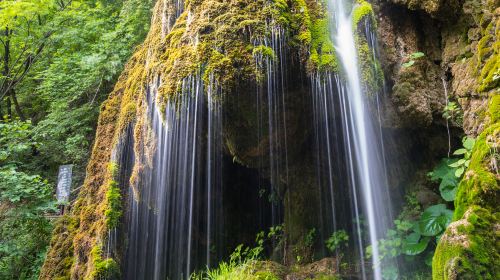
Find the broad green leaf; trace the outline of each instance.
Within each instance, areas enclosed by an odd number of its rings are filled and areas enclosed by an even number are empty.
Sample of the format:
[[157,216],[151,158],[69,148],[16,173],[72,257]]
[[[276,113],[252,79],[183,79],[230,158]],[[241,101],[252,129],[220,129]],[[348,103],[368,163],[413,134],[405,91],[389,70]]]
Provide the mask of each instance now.
[[430,240],[430,238],[428,237],[423,237],[418,233],[414,232],[408,236],[403,240],[402,246],[402,250],[404,254],[412,256],[417,255],[423,252],[427,247]]
[[446,208],[446,205],[442,204],[437,204],[439,205],[434,205],[426,209],[422,215],[419,221],[419,227],[420,233],[424,236],[435,236],[439,234],[444,231],[444,230],[448,225],[451,221],[453,213],[454,212]]
[[445,158],[447,159],[440,160],[442,161],[437,165],[433,171],[429,173],[429,175],[432,181],[436,181],[441,180],[448,177],[452,177],[455,171],[455,169],[450,167],[451,164],[456,163],[456,160],[449,159]]
[[473,147],[475,143],[475,139],[474,138],[466,137],[463,141],[463,146],[468,150],[472,150]]
[[455,172],[455,176],[458,178],[460,178],[463,174],[465,170],[465,168],[463,167],[458,168]]
[[446,201],[453,201],[455,200],[458,182],[457,178],[454,173],[452,176],[447,177],[443,179],[439,187],[440,193],[442,198]]

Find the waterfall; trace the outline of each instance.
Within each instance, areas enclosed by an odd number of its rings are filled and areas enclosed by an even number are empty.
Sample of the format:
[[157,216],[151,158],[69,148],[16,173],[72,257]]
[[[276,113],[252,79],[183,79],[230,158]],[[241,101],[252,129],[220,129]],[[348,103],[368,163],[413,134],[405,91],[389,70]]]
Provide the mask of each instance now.
[[[340,69],[340,74],[327,73],[317,74],[312,78],[314,115],[318,162],[318,174],[326,200],[331,205],[329,214],[331,227],[333,231],[350,227],[353,234],[360,265],[360,273],[364,279],[370,278],[382,279],[382,268],[377,240],[382,238],[387,228],[390,217],[390,204],[387,198],[388,190],[382,134],[378,109],[378,99],[374,102],[370,97],[378,93],[369,93],[363,85],[361,78],[356,39],[353,28],[352,5],[343,1],[328,1],[328,7],[331,17],[331,38],[334,43]],[[366,258],[365,249],[371,245],[371,268],[365,265]],[[347,195],[351,203],[347,206],[340,203]],[[354,222],[342,216],[351,211]],[[368,236],[364,236],[363,222],[366,222]],[[368,40],[373,41],[373,34],[368,34]],[[347,174],[345,178],[339,174]],[[349,187],[346,195],[346,187]]]
[[[272,224],[276,225],[280,223],[283,215],[280,203],[278,201],[281,197],[283,190],[283,185],[288,183],[288,168],[286,106],[286,45],[285,30],[281,27],[271,20],[268,24],[268,29],[270,32],[269,38],[264,38],[253,43],[255,47],[264,47],[272,50],[272,55],[266,55],[261,52],[257,52],[254,56],[257,68],[261,70],[265,73],[265,84],[258,87],[256,97],[259,136],[257,141],[260,143],[263,137],[267,137],[268,145],[268,149],[264,154],[268,153],[268,163],[261,162],[259,168],[261,169],[268,169],[270,185],[268,196],[272,204]],[[263,135],[263,131],[267,128],[267,135]]]
[[151,137],[150,143],[146,143],[142,155],[145,167],[141,174],[136,186],[137,190],[130,193],[129,199],[128,236],[125,271],[125,279],[187,279],[193,270],[201,268],[210,263],[213,254],[212,247],[221,247],[213,241],[218,239],[216,225],[221,225],[222,212],[221,177],[222,172],[221,141],[221,112],[218,102],[218,89],[214,83],[205,88],[203,81],[197,74],[183,80],[181,93],[177,99],[169,100],[163,113],[157,106],[155,100],[157,90],[161,83],[159,78],[153,80],[147,90],[148,108],[144,116],[147,123],[144,134]]

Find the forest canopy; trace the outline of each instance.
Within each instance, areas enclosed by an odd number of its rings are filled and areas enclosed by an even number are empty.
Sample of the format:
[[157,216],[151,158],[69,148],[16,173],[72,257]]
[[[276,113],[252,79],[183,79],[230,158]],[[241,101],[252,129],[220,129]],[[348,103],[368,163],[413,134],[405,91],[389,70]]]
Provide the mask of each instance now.
[[107,1],[79,0],[7,0],[0,2],[0,113],[2,117],[0,121],[0,279],[37,279],[52,229],[52,222],[45,217],[57,209],[53,197],[59,164],[73,164],[73,187],[82,183],[101,102],[106,99],[126,61],[148,32],[152,5],[152,0],[113,0]]

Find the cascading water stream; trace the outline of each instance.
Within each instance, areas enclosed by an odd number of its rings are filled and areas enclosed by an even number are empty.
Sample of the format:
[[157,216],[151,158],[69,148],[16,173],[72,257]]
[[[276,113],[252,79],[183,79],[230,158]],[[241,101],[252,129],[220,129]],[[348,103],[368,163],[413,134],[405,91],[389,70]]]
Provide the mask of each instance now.
[[[263,70],[266,76],[266,82],[265,87],[259,87],[256,96],[259,135],[258,142],[261,142],[263,136],[261,132],[263,128],[267,128],[267,134],[269,145],[267,152],[269,156],[268,166],[270,181],[269,198],[272,203],[272,224],[277,226],[281,221],[282,212],[281,205],[277,203],[283,183],[288,183],[287,127],[286,118],[286,95],[285,86],[286,66],[285,62],[286,52],[285,48],[286,44],[285,34],[285,30],[271,20],[268,24],[268,29],[270,32],[269,38],[265,38],[254,42],[255,47],[263,46],[272,50],[273,57],[259,53],[255,54],[256,67],[260,70]],[[263,169],[264,163],[261,163],[259,168]]]
[[[328,7],[331,17],[331,39],[334,44],[340,68],[340,74],[319,74],[313,77],[313,102],[318,150],[319,172],[320,181],[327,186],[326,190],[330,198],[329,202],[332,206],[330,215],[334,231],[351,224],[355,239],[360,266],[360,273],[364,279],[369,278],[382,279],[382,269],[377,241],[385,234],[390,216],[390,204],[387,198],[388,191],[382,133],[379,115],[371,112],[378,110],[378,98],[375,105],[369,100],[369,96],[377,95],[377,93],[368,93],[361,80],[356,37],[353,26],[351,4],[346,1],[328,1]],[[351,203],[349,207],[355,221],[343,221],[337,225],[341,219],[337,215],[344,212],[338,197],[342,189],[338,184],[350,186],[349,194]],[[371,246],[372,269],[365,267],[365,248]],[[363,219],[367,222],[368,239],[363,236]],[[348,176],[338,183],[340,174],[346,172]],[[344,145],[339,145],[339,141]]]
[[145,118],[146,122],[151,122],[144,133],[150,137],[150,143],[146,143],[142,154],[144,167],[136,187],[139,189],[129,194],[128,250],[126,254],[125,279],[187,279],[194,269],[202,268],[211,262],[213,246],[221,247],[214,241],[220,240],[216,226],[220,225],[222,200],[221,189],[222,160],[221,156],[221,118],[216,85],[209,85],[207,90],[199,76],[185,78],[182,85],[182,91],[177,100],[168,101],[164,113],[159,110],[154,99],[161,82],[157,78],[148,86],[148,109]]

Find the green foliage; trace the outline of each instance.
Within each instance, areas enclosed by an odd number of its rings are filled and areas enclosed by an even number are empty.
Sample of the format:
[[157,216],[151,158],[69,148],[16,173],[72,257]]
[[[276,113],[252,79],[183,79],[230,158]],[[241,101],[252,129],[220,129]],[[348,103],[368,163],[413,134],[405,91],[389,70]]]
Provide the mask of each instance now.
[[443,159],[433,171],[428,174],[431,180],[440,183],[439,188],[442,198],[446,201],[454,201],[456,194],[458,185],[466,169],[469,165],[475,140],[471,138],[465,137],[462,142],[464,147],[455,151],[453,155],[463,157],[450,159],[448,158]]
[[433,171],[428,174],[432,181],[440,182],[439,188],[441,195],[445,201],[454,201],[459,181],[455,174],[457,170],[449,165],[457,161],[446,158],[441,161]]
[[49,241],[52,224],[44,215],[55,210],[55,206],[52,196],[53,186],[40,176],[31,174],[25,170],[22,160],[30,154],[36,143],[31,140],[32,130],[30,122],[12,121],[6,119],[0,123],[0,279],[37,279],[39,270],[44,258],[46,247]]
[[[447,209],[444,204],[439,204],[428,207],[420,216],[420,218],[412,220],[406,217],[400,215],[399,219],[394,221],[395,228],[387,231],[386,237],[378,241],[380,261],[397,258],[403,256],[413,261],[413,256],[419,256],[424,257],[424,262],[429,265],[432,258],[435,241],[437,241],[452,220],[453,211]],[[390,267],[384,273],[388,274],[383,279],[399,279],[398,271]],[[367,255],[371,258],[372,250],[371,245],[367,249]]]
[[32,130],[32,126],[29,121],[25,122],[17,120],[9,120],[8,118],[4,118],[0,123],[0,164],[5,165],[16,165],[21,164],[21,161],[24,157],[29,156],[32,147],[36,146],[37,143],[31,140]]
[[476,141],[472,138],[466,137],[463,140],[463,148],[459,149],[453,153],[453,155],[462,156],[463,156],[463,158],[458,160],[458,161],[451,164],[449,166],[453,168],[457,168],[455,172],[455,177],[460,178],[468,167],[470,163],[472,153],[472,149]]
[[338,249],[342,248],[340,247],[348,246],[349,236],[345,230],[338,230],[340,231],[335,231],[325,242],[325,244],[328,250],[333,253],[334,252]]
[[426,55],[422,52],[417,52],[410,54],[407,59],[408,60],[407,62],[402,64],[403,67],[406,68],[413,66],[416,62],[416,60],[425,56]]
[[307,234],[304,239],[304,244],[306,247],[310,247],[313,246],[316,238],[316,228],[312,228]]
[[[74,164],[74,184],[78,185],[82,183],[96,124],[101,102],[106,99],[123,67],[137,44],[141,42],[149,29],[151,0],[90,1],[86,0],[8,0],[0,2],[0,70],[0,116],[9,115],[0,124],[0,279],[36,279],[49,241],[52,224],[43,216],[55,208],[52,199],[53,187],[59,164]],[[109,207],[106,211],[106,223],[111,226],[116,225],[121,213],[118,202],[120,198],[115,182],[111,182],[106,196]],[[13,106],[16,100],[19,106]]]
[[[438,242],[441,236],[453,219],[453,211],[447,208],[446,204],[439,204],[431,206],[422,211],[418,202],[410,196],[407,199],[407,205],[399,216],[394,222],[395,228],[388,230],[385,238],[379,240],[378,244],[381,260],[405,256],[406,258],[420,256],[424,258],[424,262],[430,267],[435,248],[434,244]],[[439,182],[439,188],[442,198],[446,201],[454,201],[456,196],[458,185],[463,175],[465,170],[469,165],[475,140],[471,138],[465,137],[462,142],[464,146],[453,153],[456,158],[443,158],[433,171],[428,173],[430,180],[434,182]],[[396,271],[390,268],[384,272],[388,274],[383,279],[398,279],[399,275]],[[370,257],[372,248],[371,247],[367,247],[367,252]]]
[[65,28],[58,30],[51,38],[51,47],[45,50],[46,54],[32,71],[30,79],[40,81],[33,85],[29,80],[23,86],[23,92],[27,94],[35,94],[35,101],[41,112],[37,112],[38,118],[34,138],[42,144],[37,162],[48,167],[54,175],[58,165],[69,163],[75,164],[74,176],[77,184],[82,182],[97,119],[100,105],[112,88],[126,61],[144,37],[149,29],[151,1],[124,0],[122,1],[104,2],[100,4],[84,1],[74,1],[53,21],[64,22]]
[[456,121],[460,125],[463,121],[463,113],[461,109],[456,102],[451,101],[447,103],[443,110],[443,117],[447,120],[451,120]]

